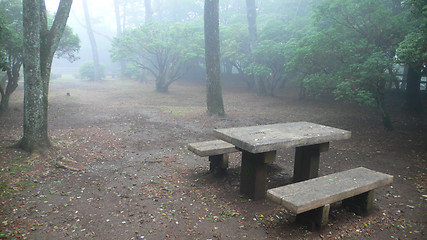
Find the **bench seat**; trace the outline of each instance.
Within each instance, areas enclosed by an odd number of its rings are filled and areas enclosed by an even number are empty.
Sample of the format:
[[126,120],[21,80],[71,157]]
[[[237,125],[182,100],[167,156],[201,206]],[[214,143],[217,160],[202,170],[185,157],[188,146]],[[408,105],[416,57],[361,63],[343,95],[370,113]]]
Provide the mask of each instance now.
[[235,148],[235,146],[231,144],[221,140],[214,140],[212,141],[207,141],[203,142],[191,143],[188,145],[188,149],[194,153],[202,157],[209,156],[224,154],[229,153],[235,152],[239,151]]
[[224,173],[228,167],[228,161],[229,157],[228,154],[239,151],[231,144],[221,140],[214,140],[210,141],[200,142],[194,143],[190,143],[187,148],[194,153],[199,156],[204,157],[208,156],[210,163],[210,171],[217,173]]
[[373,203],[373,189],[390,184],[393,180],[393,176],[368,169],[363,167],[359,167],[354,169],[308,180],[268,190],[266,197],[283,206],[292,212],[297,214],[297,218],[306,218],[314,220],[315,227],[319,228],[326,224],[329,212],[329,205],[335,202],[344,200],[342,204],[348,206],[360,213],[366,213],[371,210]]

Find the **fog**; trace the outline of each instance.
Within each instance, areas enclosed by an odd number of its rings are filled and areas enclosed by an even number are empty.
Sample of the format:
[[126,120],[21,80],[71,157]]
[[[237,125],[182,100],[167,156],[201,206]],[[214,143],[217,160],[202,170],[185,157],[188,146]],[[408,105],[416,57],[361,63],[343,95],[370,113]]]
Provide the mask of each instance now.
[[[108,70],[107,74],[117,74],[119,67],[117,63],[113,63],[110,56],[111,42],[117,34],[114,4],[114,0],[87,0],[89,12],[96,41],[100,61]],[[55,58],[52,71],[53,74],[60,73],[69,73],[73,74],[77,73],[79,66],[83,63],[92,61],[92,51],[86,27],[84,14],[82,0],[74,0],[67,24],[79,37],[81,41],[81,47],[78,60],[72,63],[64,59],[57,59]],[[203,19],[203,0],[151,0],[153,19],[157,21],[185,21],[195,19]],[[143,0],[119,0],[120,8],[121,20],[127,30],[144,24],[145,10]],[[245,0],[235,0],[220,2],[223,16],[222,21],[227,22],[232,14],[230,12],[245,14]],[[59,0],[46,0],[46,5],[49,12],[53,14],[55,13],[59,4]]]
[[[111,61],[110,53],[111,45],[113,39],[117,34],[117,30],[115,17],[114,0],[87,0],[92,26],[96,41],[100,62],[108,69],[107,74],[116,74],[118,70],[118,64]],[[79,67],[83,62],[92,62],[92,52],[86,27],[82,0],[74,0],[67,24],[79,37],[81,41],[81,47],[78,60],[72,63],[64,59],[55,59],[52,72],[54,73],[77,73]],[[132,0],[119,0],[120,6],[121,21],[127,29],[136,27],[144,23],[144,1]],[[179,1],[175,0],[152,0],[153,16],[158,20],[163,20],[168,18],[168,11],[174,11],[176,13],[180,7]],[[59,4],[59,0],[46,0],[46,6],[49,12],[53,14],[55,13]],[[193,2],[199,9],[199,16],[204,2],[199,0],[185,1],[188,6],[188,2]],[[196,15],[193,13],[183,13],[190,15]],[[175,11],[170,9],[175,7]]]
[[[420,66],[426,66],[422,59],[410,59],[414,56],[420,56],[404,49],[398,49],[400,42],[405,46],[411,46],[410,41],[419,37],[425,39],[419,23],[423,15],[417,12],[420,8],[414,5],[413,8],[398,1],[370,1],[354,5],[359,1],[317,0],[231,0],[219,2],[221,73],[224,80],[237,80],[246,82],[249,89],[257,88],[253,76],[257,74],[262,83],[260,89],[262,95],[271,95],[290,84],[299,84],[301,98],[314,93],[319,94],[330,93],[333,88],[338,98],[344,98],[364,104],[375,105],[375,94],[383,92],[384,88],[399,89],[407,87],[402,83],[403,67],[402,62],[416,62]],[[122,37],[117,38],[115,2],[111,0],[87,0],[93,32],[95,36],[100,63],[105,66],[107,75],[123,73],[124,67],[117,62],[125,63],[126,77],[142,80],[148,75],[160,81],[166,81],[166,90],[171,81],[186,78],[205,79],[204,59],[203,0],[151,0],[151,13],[147,15],[143,0],[119,0],[121,28],[126,30]],[[72,63],[62,59],[55,59],[52,73],[67,73],[76,74],[83,63],[92,61],[92,50],[86,27],[82,0],[74,0],[68,24],[79,37],[82,42],[78,60]],[[46,0],[47,6],[52,15],[56,10],[60,0]],[[166,60],[152,53],[166,51],[172,54]],[[160,72],[159,65],[163,59],[168,66]],[[252,15],[257,17],[252,26],[248,19]],[[352,87],[356,92],[346,91],[348,85]],[[185,76],[181,69],[191,70]],[[424,76],[420,88],[425,89]],[[253,14],[248,14],[246,9],[253,9]],[[247,3],[252,2],[254,6],[248,8]],[[116,45],[112,47],[113,39],[117,39]],[[148,20],[157,24],[145,24]],[[343,79],[343,75],[352,77]],[[356,74],[350,69],[357,69]],[[424,48],[420,46],[413,51]]]
[[[105,65],[107,69],[116,70],[116,64],[112,63],[109,52],[111,45],[111,41],[116,34],[114,7],[113,0],[88,0],[88,5],[94,31],[96,31],[95,35],[99,55],[101,63]],[[85,24],[82,1],[80,0],[75,0],[73,3],[70,15],[67,23],[79,37],[81,42],[81,48],[79,54],[79,60],[72,63],[65,59],[59,59],[55,58],[52,73],[62,73],[76,74],[80,65],[85,62],[92,62],[92,55],[91,48]],[[53,13],[56,12],[59,2],[59,0],[46,0],[46,6],[49,12]]]

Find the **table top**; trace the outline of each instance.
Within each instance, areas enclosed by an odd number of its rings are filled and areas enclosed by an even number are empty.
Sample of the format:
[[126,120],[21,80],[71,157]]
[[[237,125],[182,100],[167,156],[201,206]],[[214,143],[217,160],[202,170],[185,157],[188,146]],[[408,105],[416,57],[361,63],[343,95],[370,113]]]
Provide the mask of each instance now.
[[305,122],[292,122],[290,123],[284,123],[264,125],[219,129],[214,130],[214,136],[218,138],[234,145],[238,148],[253,153],[258,153],[274,151],[283,148],[297,147],[324,143],[336,140],[343,140],[351,138],[351,132],[344,130],[313,123]]

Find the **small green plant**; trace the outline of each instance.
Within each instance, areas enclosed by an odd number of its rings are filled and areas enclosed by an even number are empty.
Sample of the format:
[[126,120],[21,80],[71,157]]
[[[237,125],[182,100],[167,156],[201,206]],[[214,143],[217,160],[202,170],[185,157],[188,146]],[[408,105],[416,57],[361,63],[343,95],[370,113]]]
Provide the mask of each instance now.
[[[95,75],[94,66],[93,62],[86,62],[82,64],[79,69],[79,75],[81,79],[86,79],[92,81],[96,80],[95,79]],[[105,67],[101,64],[100,63],[99,75],[99,79],[101,79],[105,77]]]

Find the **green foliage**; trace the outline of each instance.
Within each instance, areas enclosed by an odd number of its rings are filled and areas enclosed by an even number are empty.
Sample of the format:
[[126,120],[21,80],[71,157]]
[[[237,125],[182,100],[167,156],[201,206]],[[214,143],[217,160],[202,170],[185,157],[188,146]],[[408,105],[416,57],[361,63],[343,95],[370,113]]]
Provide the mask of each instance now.
[[288,25],[286,22],[279,20],[270,20],[262,27],[259,36],[259,41],[256,48],[253,53],[255,61],[246,70],[246,72],[256,76],[261,80],[268,94],[273,95],[274,91],[285,79],[285,70],[284,65],[287,60],[285,53],[285,46],[290,40],[290,33],[288,30]]
[[266,22],[270,20],[274,20],[279,19],[283,21],[295,20],[297,18],[302,18],[310,15],[311,11],[311,7],[314,1],[312,0],[285,0],[277,1],[271,0],[269,1],[263,1],[262,4],[259,4],[259,11],[258,9],[259,15],[259,22]]
[[125,60],[137,66],[143,70],[149,71],[156,78],[156,87],[157,91],[163,92],[167,91],[169,85],[180,78],[185,72],[189,65],[197,65],[202,60],[203,50],[203,31],[200,24],[190,23],[169,23],[151,22],[136,29],[125,31],[120,38],[114,39],[112,47],[111,54],[113,61]]
[[[10,0],[0,0],[0,67],[1,71],[7,71],[7,83],[1,84],[0,86],[1,98],[0,111],[5,111],[8,107],[8,99],[18,86],[19,73],[23,63],[23,24],[22,1]],[[55,54],[58,58],[63,57],[67,58],[69,61],[73,61],[77,59],[76,55],[80,48],[80,41],[77,35],[73,34],[72,29],[66,26],[65,30]],[[52,24],[52,20],[49,20],[50,24]]]
[[[22,5],[21,1],[11,0],[2,0],[0,3],[0,14],[3,18],[3,22],[0,26],[2,32],[2,36],[0,44],[0,50],[3,57],[5,54],[7,59],[13,59],[8,61],[6,67],[10,69],[13,62],[22,62],[23,39],[22,38],[23,31],[22,12]],[[62,37],[55,55],[59,58],[63,57],[72,62],[78,59],[76,55],[80,48],[80,40],[77,34],[74,34],[71,28],[67,26]],[[52,24],[52,20],[50,20],[50,24]],[[50,19],[53,17],[49,16]]]
[[143,76],[143,72],[142,72],[141,68],[140,68],[134,64],[129,63],[131,64],[126,64],[126,68],[125,75],[127,78],[132,78],[140,80],[142,80]]
[[353,101],[372,106],[376,104],[384,118],[388,118],[383,106],[384,90],[387,82],[394,77],[393,67],[397,47],[411,28],[411,22],[406,21],[409,12],[401,6],[395,6],[399,8],[394,12],[387,0],[351,0],[347,1],[333,0],[322,0],[316,5],[313,16],[314,24],[301,38],[290,42],[285,51],[291,53],[291,59],[284,65],[287,71],[298,73],[304,87],[312,95],[322,94],[331,92],[335,95],[336,99]]
[[[88,80],[93,81],[95,77],[94,69],[94,65],[93,62],[86,62],[82,64],[79,69],[79,75],[81,79],[85,79]],[[105,67],[101,64],[100,66],[100,70],[99,74],[101,79],[105,77]]]
[[77,34],[74,34],[72,29],[68,26],[67,25],[64,31],[64,32],[57,49],[54,55],[58,58],[64,58],[71,62],[73,62],[79,59],[78,55],[77,55],[80,49],[80,40]]
[[249,66],[251,58],[249,48],[249,35],[247,30],[247,26],[243,23],[236,23],[234,24],[224,25],[220,25],[221,49],[221,57],[222,61],[228,62],[240,73],[244,73],[245,69]]
[[420,0],[411,0],[406,3],[411,7],[411,15],[409,18],[413,22],[416,27],[413,31],[410,32],[406,35],[404,40],[400,43],[396,53],[399,59],[397,60],[401,63],[410,65],[416,69],[420,71],[425,71],[427,62],[427,2]]
[[397,50],[397,54],[400,62],[415,66],[418,69],[422,69],[427,62],[427,44],[426,37],[421,31],[417,31],[408,34],[405,38],[400,44]]
[[2,71],[6,71],[12,69],[12,65],[15,62],[19,63],[22,62],[22,49],[23,45],[22,40],[22,5],[20,1],[5,0],[0,2],[0,10],[1,22],[0,26],[1,30],[0,55],[1,53],[0,59],[2,59]]
[[[4,41],[7,29],[6,26],[6,22],[2,14],[0,14],[0,42],[2,42]],[[5,49],[0,48],[0,69],[1,71],[5,71],[7,66],[7,56],[5,51],[3,50]]]

